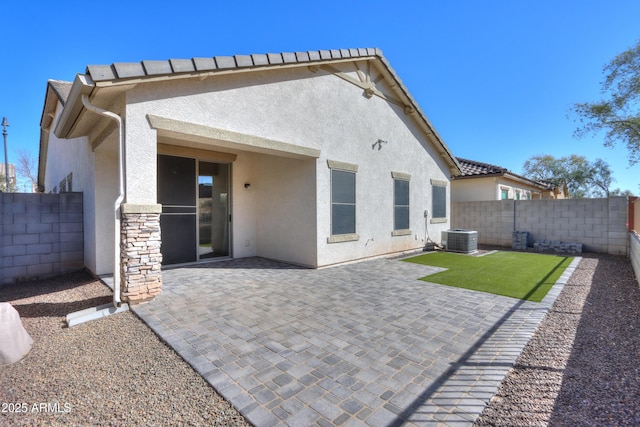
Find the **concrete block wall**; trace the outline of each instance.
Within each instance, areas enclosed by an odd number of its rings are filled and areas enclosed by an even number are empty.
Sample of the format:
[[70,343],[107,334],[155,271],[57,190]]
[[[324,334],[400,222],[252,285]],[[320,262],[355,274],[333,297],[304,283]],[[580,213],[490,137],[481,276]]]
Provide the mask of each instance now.
[[509,201],[480,201],[476,202],[455,202],[451,204],[452,208],[451,217],[451,228],[464,228],[478,231],[478,239],[479,243],[503,246],[510,246],[512,241],[513,219],[512,203]]
[[512,200],[477,202],[452,202],[451,215],[452,228],[462,228],[478,230],[478,243],[511,247],[513,231],[529,231],[531,241],[548,240],[583,244],[583,251],[606,253],[618,255],[628,255],[628,238],[627,222],[628,210],[626,197],[615,197],[603,199],[526,200]]
[[0,223],[0,258],[1,262],[0,285],[48,277],[82,269],[84,265],[83,222],[83,198],[81,193],[41,194],[11,193],[0,193],[0,211],[2,215]]

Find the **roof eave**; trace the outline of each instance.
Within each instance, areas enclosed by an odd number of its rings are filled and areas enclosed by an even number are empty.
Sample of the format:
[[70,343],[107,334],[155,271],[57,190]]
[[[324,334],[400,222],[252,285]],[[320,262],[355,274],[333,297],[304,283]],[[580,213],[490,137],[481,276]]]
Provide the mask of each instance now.
[[[58,100],[62,105],[62,100],[59,93],[56,92],[50,81],[47,84],[44,103],[40,123],[40,134],[38,158],[38,174],[37,181],[39,186],[44,185],[44,175],[46,164],[46,158],[48,145],[50,126],[52,125]],[[54,94],[58,98],[57,102],[54,98]]]
[[505,172],[499,172],[497,173],[476,174],[470,175],[460,175],[453,178],[455,180],[474,179],[483,178],[487,178],[505,176]]
[[513,173],[506,171],[508,172],[502,172],[482,174],[464,175],[454,177],[454,180],[461,180],[476,179],[489,178],[502,177],[525,184],[538,189],[548,191],[548,188],[542,184],[536,182],[529,179]]
[[59,138],[70,138],[74,127],[83,109],[82,99],[82,95],[90,95],[94,89],[95,85],[89,76],[78,74],[74,80],[70,93],[59,120],[54,130],[54,134]]

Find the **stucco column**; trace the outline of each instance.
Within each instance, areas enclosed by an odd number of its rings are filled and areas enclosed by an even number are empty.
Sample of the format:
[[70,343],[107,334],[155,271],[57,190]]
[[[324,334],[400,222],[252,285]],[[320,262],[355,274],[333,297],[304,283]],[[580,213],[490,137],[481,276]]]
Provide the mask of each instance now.
[[162,255],[160,250],[161,244],[160,222],[161,204],[122,204],[121,209],[121,233],[120,270],[121,274],[120,281],[122,301],[130,304],[134,304],[150,300],[162,292],[162,278],[161,271]]

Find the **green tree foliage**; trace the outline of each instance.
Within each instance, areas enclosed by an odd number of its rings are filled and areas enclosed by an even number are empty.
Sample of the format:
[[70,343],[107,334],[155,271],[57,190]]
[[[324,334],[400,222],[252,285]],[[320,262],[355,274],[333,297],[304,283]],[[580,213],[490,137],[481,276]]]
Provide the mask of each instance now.
[[530,179],[546,181],[558,186],[567,185],[570,197],[574,198],[597,197],[610,197],[610,185],[614,180],[610,167],[603,159],[597,159],[593,162],[588,161],[584,156],[574,154],[559,158],[548,155],[533,156],[524,163],[522,174]]
[[580,137],[598,132],[602,130],[606,131],[604,144],[611,147],[620,142],[626,144],[629,154],[629,163],[633,165],[640,161],[640,40],[636,45],[616,56],[604,69],[605,79],[602,83],[602,92],[606,98],[598,102],[590,103],[578,103],[574,105],[573,111],[578,114],[581,125],[576,130],[574,135]]

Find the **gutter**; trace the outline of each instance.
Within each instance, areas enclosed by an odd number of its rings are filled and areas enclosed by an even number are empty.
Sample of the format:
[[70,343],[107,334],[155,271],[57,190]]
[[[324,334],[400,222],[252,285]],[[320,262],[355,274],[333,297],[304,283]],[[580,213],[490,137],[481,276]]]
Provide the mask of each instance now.
[[129,305],[121,302],[120,275],[120,243],[121,238],[120,233],[120,207],[125,197],[124,150],[125,152],[124,139],[124,123],[121,117],[114,113],[91,104],[87,93],[81,93],[80,96],[82,104],[86,109],[94,113],[115,121],[118,127],[118,153],[119,159],[118,164],[119,186],[119,191],[113,207],[115,223],[114,242],[113,300],[113,304],[106,304],[72,313],[66,316],[66,322],[69,327],[120,312],[128,311]]

